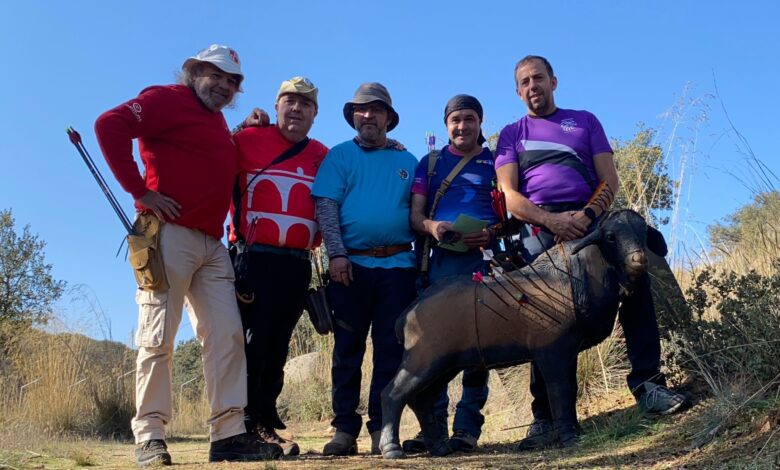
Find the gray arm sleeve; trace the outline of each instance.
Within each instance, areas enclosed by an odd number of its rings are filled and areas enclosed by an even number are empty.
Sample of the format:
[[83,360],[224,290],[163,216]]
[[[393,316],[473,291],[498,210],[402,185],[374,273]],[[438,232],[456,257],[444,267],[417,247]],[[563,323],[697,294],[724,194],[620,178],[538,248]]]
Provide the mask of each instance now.
[[340,227],[339,210],[338,202],[332,199],[326,198],[315,198],[316,212],[316,217],[329,257],[333,257],[339,255],[347,255],[347,251],[343,244]]

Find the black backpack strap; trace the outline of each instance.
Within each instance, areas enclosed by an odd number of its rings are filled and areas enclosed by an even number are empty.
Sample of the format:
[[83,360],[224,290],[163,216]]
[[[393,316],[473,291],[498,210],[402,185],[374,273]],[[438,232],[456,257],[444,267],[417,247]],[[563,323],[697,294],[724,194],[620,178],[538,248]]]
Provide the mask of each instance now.
[[267,165],[253,175],[242,192],[239,183],[239,176],[236,177],[233,189],[233,199],[234,213],[232,221],[237,240],[244,241],[244,237],[240,232],[241,208],[241,201],[244,195],[256,178],[269,168],[293,157],[298,154],[307,146],[310,140],[307,136],[286,150]]
[[[428,215],[428,219],[433,219],[437,207],[440,200],[451,184],[461,171],[476,155],[468,157],[464,157],[456,164],[445,178],[441,182],[432,202],[431,209]],[[433,236],[427,235],[424,243],[420,269],[419,271],[425,275],[428,270],[430,249],[433,243]],[[428,171],[428,190],[430,195],[430,185],[432,177],[435,173],[435,160],[433,164],[429,160]],[[428,158],[434,156],[432,151]],[[438,151],[435,156],[438,157]]]

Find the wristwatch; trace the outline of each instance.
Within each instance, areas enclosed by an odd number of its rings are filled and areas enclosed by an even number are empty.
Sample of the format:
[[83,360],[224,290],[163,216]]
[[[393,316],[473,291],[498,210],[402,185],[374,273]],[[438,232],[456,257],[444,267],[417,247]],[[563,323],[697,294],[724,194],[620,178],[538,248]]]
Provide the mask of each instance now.
[[597,217],[594,210],[590,207],[584,207],[583,212],[587,217],[591,219],[591,221],[595,221]]

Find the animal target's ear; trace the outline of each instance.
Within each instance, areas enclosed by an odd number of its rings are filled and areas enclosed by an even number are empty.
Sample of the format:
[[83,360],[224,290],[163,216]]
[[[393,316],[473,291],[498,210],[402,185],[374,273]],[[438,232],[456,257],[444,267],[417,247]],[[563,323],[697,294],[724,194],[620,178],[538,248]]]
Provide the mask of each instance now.
[[576,245],[572,248],[571,254],[574,255],[584,248],[595,243],[601,239],[601,231],[598,229],[595,230],[578,241]]
[[659,256],[664,257],[668,254],[668,248],[666,242],[662,233],[653,227],[647,225],[647,245],[648,249],[654,253]]

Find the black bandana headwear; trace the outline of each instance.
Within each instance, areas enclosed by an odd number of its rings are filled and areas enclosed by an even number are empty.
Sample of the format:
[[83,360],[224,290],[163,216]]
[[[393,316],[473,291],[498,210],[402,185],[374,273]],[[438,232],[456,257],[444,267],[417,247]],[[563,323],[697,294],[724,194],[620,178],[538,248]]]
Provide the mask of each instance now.
[[[444,116],[445,124],[448,116],[453,112],[466,109],[474,110],[477,114],[481,122],[483,118],[483,109],[481,104],[474,96],[463,94],[459,94],[450,99],[445,107]],[[482,145],[486,140],[483,135],[480,126],[480,133],[477,142],[478,145]]]

